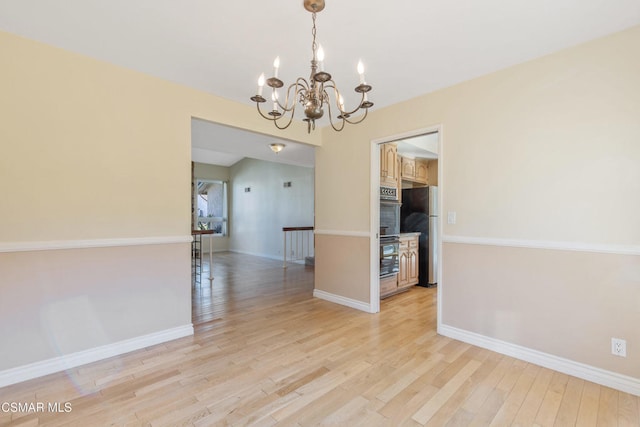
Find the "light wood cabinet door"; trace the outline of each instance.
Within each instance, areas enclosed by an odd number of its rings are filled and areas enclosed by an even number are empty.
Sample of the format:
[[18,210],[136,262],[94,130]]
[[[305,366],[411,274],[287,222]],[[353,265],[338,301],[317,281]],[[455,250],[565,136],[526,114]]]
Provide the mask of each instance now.
[[402,180],[425,185],[428,185],[428,160],[424,159],[412,159],[401,156],[397,156],[401,159],[401,164],[400,171]]
[[419,254],[418,250],[419,240],[419,236],[401,236],[399,248],[399,264],[398,285],[398,289],[411,287],[419,282]]
[[409,260],[410,253],[406,241],[403,249],[403,242],[401,241],[399,252],[399,264],[398,283],[398,287],[405,287],[409,283],[410,263],[410,258]]
[[401,179],[413,181],[415,178],[415,173],[416,163],[414,159],[407,158],[405,157],[401,157]]
[[408,264],[407,285],[411,286],[419,283],[419,265],[418,238],[416,237],[408,251]]
[[428,161],[424,159],[419,159],[415,161],[415,181],[422,184],[428,184]]
[[381,185],[396,187],[398,184],[398,177],[399,177],[397,161],[397,145],[393,143],[381,144],[380,151],[380,171]]

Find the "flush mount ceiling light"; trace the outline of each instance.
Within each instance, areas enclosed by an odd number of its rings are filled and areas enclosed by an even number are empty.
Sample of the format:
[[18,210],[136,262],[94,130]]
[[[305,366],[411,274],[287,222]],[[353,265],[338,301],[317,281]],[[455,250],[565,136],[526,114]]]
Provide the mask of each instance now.
[[285,144],[279,143],[271,143],[270,146],[271,150],[277,154],[285,148]]
[[[356,124],[361,122],[366,118],[368,110],[374,104],[367,99],[367,93],[373,88],[364,81],[364,68],[360,60],[357,67],[360,78],[360,84],[355,88],[355,92],[361,94],[360,102],[356,108],[349,111],[345,109],[343,99],[330,74],[324,71],[324,53],[321,47],[316,42],[316,13],[322,11],[325,6],[325,0],[304,0],[304,6],[306,10],[312,13],[312,46],[311,73],[308,81],[301,76],[287,88],[284,103],[279,100],[278,89],[284,86],[283,80],[278,79],[278,72],[280,64],[279,57],[274,60],[274,76],[265,80],[263,73],[258,80],[258,93],[250,99],[256,103],[258,111],[262,117],[273,122],[278,129],[285,129],[291,124],[298,104],[303,106],[309,134],[315,127],[315,120],[324,116],[324,107],[327,107],[330,124],[334,130],[341,131],[344,127],[345,123]],[[268,101],[262,95],[265,82],[272,89],[271,98],[274,107],[266,115],[259,105]],[[360,110],[364,110],[364,115],[355,120],[349,118]],[[332,112],[332,102],[337,112],[335,119]],[[333,94],[333,100],[329,97]]]

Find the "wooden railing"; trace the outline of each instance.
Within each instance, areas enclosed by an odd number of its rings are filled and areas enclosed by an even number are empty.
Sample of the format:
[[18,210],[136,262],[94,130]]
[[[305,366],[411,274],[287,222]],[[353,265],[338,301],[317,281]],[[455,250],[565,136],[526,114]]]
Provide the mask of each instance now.
[[287,262],[303,262],[307,263],[312,262],[314,255],[314,226],[307,226],[305,227],[283,227],[283,268],[287,268]]

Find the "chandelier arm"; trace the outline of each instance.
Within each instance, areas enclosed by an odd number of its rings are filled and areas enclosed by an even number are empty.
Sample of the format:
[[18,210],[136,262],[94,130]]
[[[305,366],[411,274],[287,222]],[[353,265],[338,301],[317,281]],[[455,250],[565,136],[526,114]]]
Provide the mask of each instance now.
[[[323,84],[323,90],[325,98],[328,100],[330,99],[326,89],[333,89],[336,104],[341,114],[345,112],[344,111],[340,106],[339,100],[340,98],[340,93],[336,86],[335,87],[335,82],[331,79],[329,80]],[[329,105],[329,111],[330,109],[331,103],[327,102],[328,107]]]
[[[365,95],[366,94],[362,93],[360,102],[356,108],[350,111],[338,108],[342,115],[352,115],[356,113],[362,109],[362,104],[365,99]],[[336,102],[339,106],[340,92],[335,85],[335,83],[333,80],[329,80],[327,85],[325,82],[325,87],[330,88],[334,90],[334,95],[336,99]],[[349,120],[345,120],[349,123],[355,124],[360,122],[361,120],[357,122],[353,122]]]
[[[334,119],[331,110],[331,103],[327,102],[328,113],[329,121],[331,126],[334,130],[340,132],[338,131],[344,130],[343,129],[345,125],[345,120],[344,116],[340,115],[340,126],[336,126],[336,124],[334,124]],[[328,94],[325,89],[324,91],[323,89],[323,97],[327,98],[328,100]],[[335,86],[334,89],[335,91]]]
[[330,117],[329,121],[331,126],[334,130],[338,132],[342,131],[345,125],[345,120],[343,119],[340,120],[340,126],[338,127],[335,125],[333,119]]
[[[295,83],[293,83],[287,88],[285,100],[284,105],[276,98],[277,105],[284,111],[287,112],[294,111],[295,109],[298,96],[301,90],[308,90],[308,84],[306,80],[302,78],[298,78]],[[293,98],[291,98],[291,91],[294,87],[295,89]],[[290,97],[292,100],[291,105],[289,105],[289,101]]]
[[279,123],[278,119],[282,119],[284,116],[284,115],[277,117],[279,118],[274,120],[273,121],[275,125],[278,129],[283,130],[289,127],[291,124],[293,120],[293,114],[289,114],[289,119],[286,125],[282,126]]
[[264,114],[260,108],[260,103],[256,103],[259,114],[264,118],[268,120],[273,122],[276,127],[281,130],[287,129],[292,122],[294,116],[293,111],[289,115],[289,119],[286,125],[282,126],[279,124],[283,121],[279,119],[281,119],[285,116],[284,114],[279,116],[271,116],[271,117]]
[[273,121],[275,122],[276,118],[274,117],[270,117],[264,114],[261,109],[260,107],[260,103],[258,102],[256,102],[257,109],[259,113],[263,118],[268,120]]
[[356,124],[360,123],[366,119],[368,113],[368,109],[364,109],[364,113],[360,118],[359,120],[350,120],[347,118],[344,119],[347,123],[352,124]]

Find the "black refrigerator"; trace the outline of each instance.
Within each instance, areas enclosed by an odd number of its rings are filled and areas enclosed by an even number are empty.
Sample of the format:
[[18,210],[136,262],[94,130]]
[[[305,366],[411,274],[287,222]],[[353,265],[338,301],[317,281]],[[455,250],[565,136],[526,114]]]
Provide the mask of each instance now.
[[419,241],[419,286],[430,287],[437,285],[438,269],[437,237],[438,227],[438,190],[436,186],[402,189],[402,203],[400,215],[400,232],[420,232]]

